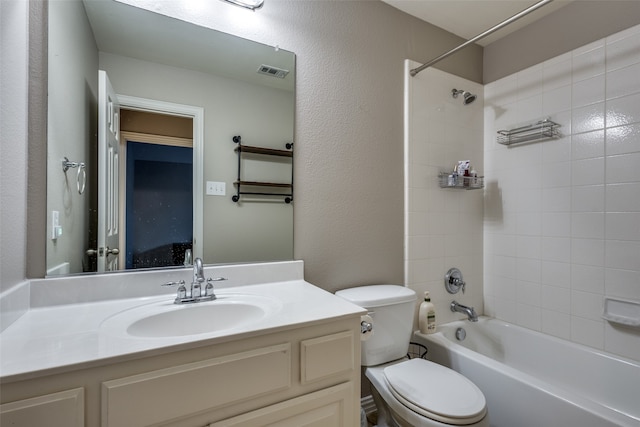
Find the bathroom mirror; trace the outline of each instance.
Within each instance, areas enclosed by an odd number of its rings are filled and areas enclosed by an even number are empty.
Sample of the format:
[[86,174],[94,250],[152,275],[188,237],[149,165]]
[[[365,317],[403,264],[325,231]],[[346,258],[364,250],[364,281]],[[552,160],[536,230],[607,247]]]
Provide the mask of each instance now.
[[[295,54],[112,0],[49,0],[47,167],[47,276],[97,272],[100,253],[110,253],[111,270],[183,266],[188,249],[193,257],[201,257],[206,264],[287,260],[293,259],[293,206],[279,197],[262,195],[242,197],[238,203],[232,200],[240,171],[233,137],[240,135],[243,144],[282,150],[293,141],[295,101]],[[292,159],[247,154],[242,160],[242,180],[292,182]],[[103,70],[115,93],[106,97],[107,127],[121,130],[115,149],[98,152],[99,119],[99,70]],[[115,243],[98,246],[98,220],[107,229],[121,233]],[[107,156],[112,173],[110,181],[99,181],[98,156]],[[99,208],[98,197],[109,199],[109,209]],[[114,109],[119,100],[121,111]]]

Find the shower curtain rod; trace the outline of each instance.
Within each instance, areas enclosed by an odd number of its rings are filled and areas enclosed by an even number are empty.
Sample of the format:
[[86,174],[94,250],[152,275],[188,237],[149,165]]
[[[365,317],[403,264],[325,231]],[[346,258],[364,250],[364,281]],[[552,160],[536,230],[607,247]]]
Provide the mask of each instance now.
[[537,9],[554,0],[542,0],[537,3],[518,13],[480,34],[449,51],[414,69],[410,70],[410,75],[415,76],[420,72],[442,60],[473,43],[485,37],[519,19],[527,15]]

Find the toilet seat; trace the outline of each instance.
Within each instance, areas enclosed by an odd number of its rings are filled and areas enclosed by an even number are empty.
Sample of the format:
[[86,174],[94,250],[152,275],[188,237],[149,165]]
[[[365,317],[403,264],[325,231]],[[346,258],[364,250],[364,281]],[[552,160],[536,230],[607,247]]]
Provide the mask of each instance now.
[[486,401],[482,392],[473,382],[457,372],[441,365],[422,359],[413,359],[408,361],[388,366],[383,371],[383,377],[394,397],[406,407],[423,416],[446,424],[457,425],[466,425],[478,422],[486,416]]

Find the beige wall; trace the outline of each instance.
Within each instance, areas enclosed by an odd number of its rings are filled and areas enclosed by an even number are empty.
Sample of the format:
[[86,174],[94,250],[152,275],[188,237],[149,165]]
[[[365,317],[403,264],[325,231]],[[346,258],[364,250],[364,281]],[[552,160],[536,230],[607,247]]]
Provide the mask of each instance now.
[[[306,279],[329,290],[360,284],[403,281],[403,103],[403,59],[425,61],[460,43],[461,39],[401,12],[379,1],[288,1],[272,0],[254,14],[219,2],[225,13],[199,17],[201,24],[247,38],[282,47],[297,53],[296,140],[296,200],[294,208],[295,258],[305,260]],[[478,82],[482,80],[481,49],[473,47],[439,64],[445,70]],[[234,19],[227,14],[242,14],[242,18]],[[45,206],[33,203],[35,212]],[[11,286],[15,283],[2,283],[3,288]],[[157,7],[166,6],[168,2],[160,2]],[[10,245],[3,241],[3,249]]]
[[11,0],[0,2],[0,26],[1,30],[0,47],[0,114],[1,119],[0,128],[0,198],[0,292],[23,281],[25,276],[26,256],[26,183],[27,173],[26,169],[27,155],[27,99],[28,75],[27,71],[28,57],[28,5],[22,1]]
[[[98,79],[97,75],[98,59],[97,47],[81,2],[65,1],[50,2],[49,13],[49,37],[48,134],[48,150],[49,166],[47,170],[47,271],[68,262],[70,272],[82,272],[84,255],[89,246],[89,227],[90,201],[97,201],[96,190],[97,165],[90,160],[97,154],[91,148],[96,146],[97,128],[97,93]],[[86,164],[87,179],[85,191],[80,195],[77,189],[77,169],[70,169],[64,174],[60,162],[65,156],[72,162],[82,162]],[[51,238],[51,211],[58,211],[62,234],[56,241]],[[70,18],[76,25],[69,25]]]

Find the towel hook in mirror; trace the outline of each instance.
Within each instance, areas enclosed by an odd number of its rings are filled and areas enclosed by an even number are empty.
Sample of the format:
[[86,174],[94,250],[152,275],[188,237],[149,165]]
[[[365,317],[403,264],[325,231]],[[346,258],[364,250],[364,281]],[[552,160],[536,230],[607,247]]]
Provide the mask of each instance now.
[[79,194],[83,194],[86,187],[86,168],[84,162],[75,162],[69,161],[68,157],[64,157],[64,160],[62,160],[62,165],[63,173],[66,173],[71,168],[77,168],[76,182],[77,186],[77,190]]

